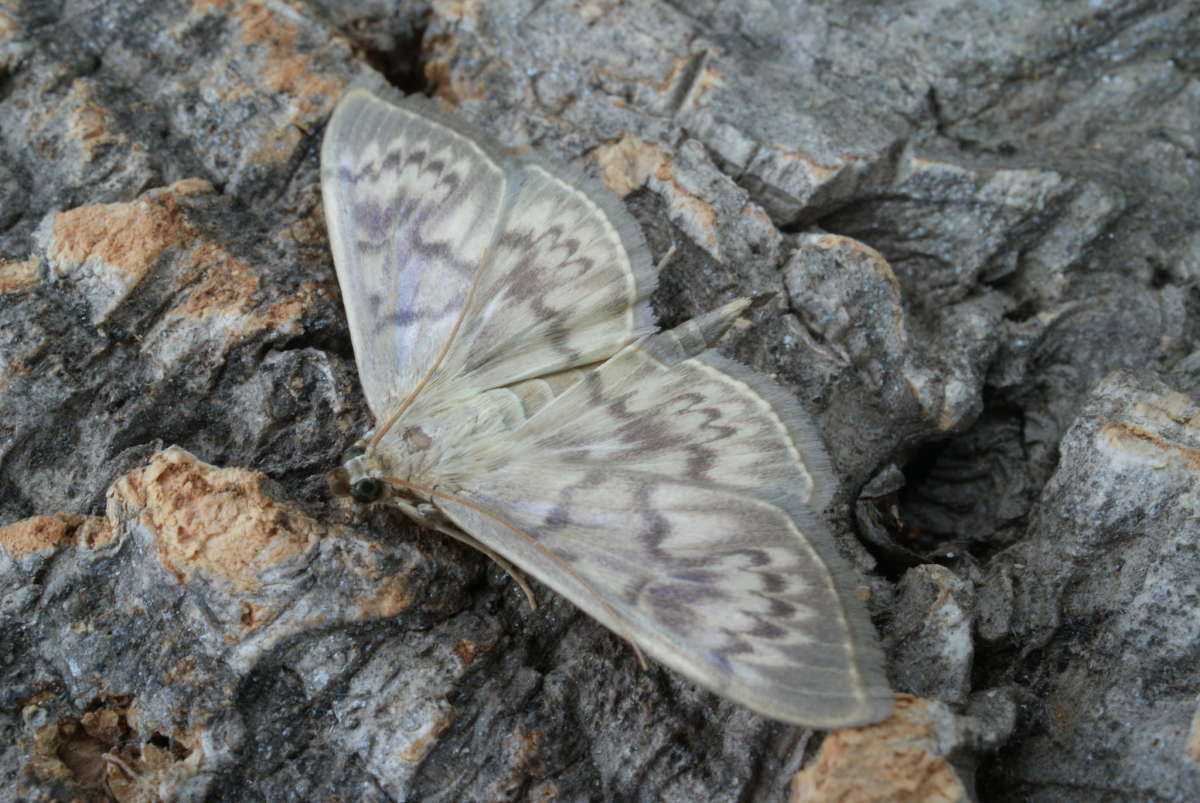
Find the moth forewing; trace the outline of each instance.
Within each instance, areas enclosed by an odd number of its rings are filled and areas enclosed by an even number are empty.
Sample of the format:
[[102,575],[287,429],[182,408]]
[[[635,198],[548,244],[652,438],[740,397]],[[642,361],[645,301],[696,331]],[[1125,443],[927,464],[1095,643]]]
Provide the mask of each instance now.
[[497,236],[508,177],[494,150],[411,100],[400,106],[387,103],[361,87],[350,90],[339,104],[327,128],[322,149],[322,193],[329,237],[365,395],[378,420],[398,401],[393,395],[414,387],[434,361],[458,318],[485,252]]
[[403,508],[416,519],[461,536],[541,581],[663,663],[737,702],[781,721],[827,728],[869,722],[887,716],[891,699],[873,630],[831,536],[810,512],[828,502],[834,482],[821,441],[796,400],[768,379],[709,348],[746,305],[741,301],[657,335],[647,301],[656,275],[638,228],[617,201],[569,170],[506,156],[495,143],[425,102],[388,100],[356,88],[337,106],[322,151],[322,181],[331,241],[362,383],[378,427],[363,440],[367,451],[350,461],[337,487],[366,499],[370,479],[405,488],[419,499]]

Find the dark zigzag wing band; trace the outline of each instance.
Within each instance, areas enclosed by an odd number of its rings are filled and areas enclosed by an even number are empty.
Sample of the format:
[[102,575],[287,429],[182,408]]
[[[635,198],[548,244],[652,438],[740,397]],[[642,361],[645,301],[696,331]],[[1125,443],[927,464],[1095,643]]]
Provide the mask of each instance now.
[[507,179],[494,154],[442,122],[384,101],[364,89],[352,89],[339,104],[326,131],[322,152],[322,188],[330,240],[365,394],[377,419],[386,416],[391,405],[413,388],[433,364],[460,315],[473,277],[496,233]]

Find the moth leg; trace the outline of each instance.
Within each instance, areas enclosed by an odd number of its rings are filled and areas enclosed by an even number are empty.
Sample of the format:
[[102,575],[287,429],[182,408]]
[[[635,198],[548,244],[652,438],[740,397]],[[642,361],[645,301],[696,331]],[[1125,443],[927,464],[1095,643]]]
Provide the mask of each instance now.
[[536,611],[537,605],[532,589],[521,573],[507,560],[474,538],[447,521],[433,505],[423,504],[416,507],[409,505],[403,505],[408,515],[422,525],[433,529],[481,552],[509,575],[523,593],[532,609]]

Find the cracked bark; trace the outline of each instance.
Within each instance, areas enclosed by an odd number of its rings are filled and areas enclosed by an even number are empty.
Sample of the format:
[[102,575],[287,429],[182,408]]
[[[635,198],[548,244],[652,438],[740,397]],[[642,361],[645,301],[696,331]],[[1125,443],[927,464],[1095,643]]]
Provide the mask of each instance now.
[[[352,788],[368,799],[820,799],[843,793],[883,799],[1188,799],[1200,780],[1196,602],[1200,239],[1193,219],[1197,196],[1195,55],[1200,9],[1186,1],[1004,5],[721,2],[439,3],[110,2],[76,9],[34,1],[0,4],[0,378],[0,727],[0,773],[27,798],[262,798],[339,795]],[[653,304],[668,326],[738,295],[776,294],[725,342],[726,353],[780,378],[820,420],[842,487],[827,517],[868,584],[897,691],[915,693],[893,721],[824,740],[755,717],[656,667],[643,674],[621,642],[544,590],[533,613],[504,574],[470,551],[384,511],[354,514],[325,497],[320,476],[367,425],[326,242],[315,159],[324,123],[344,85],[373,68],[407,91],[427,91],[517,149],[533,148],[599,176],[631,208],[657,257],[676,245]]]

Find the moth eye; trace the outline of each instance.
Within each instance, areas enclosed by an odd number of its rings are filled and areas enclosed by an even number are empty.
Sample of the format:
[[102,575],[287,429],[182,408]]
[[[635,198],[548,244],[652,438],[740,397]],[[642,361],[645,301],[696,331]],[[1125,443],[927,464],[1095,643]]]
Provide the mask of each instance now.
[[350,488],[350,494],[352,498],[361,503],[369,503],[375,501],[382,495],[383,485],[378,479],[368,477],[359,480],[353,483]]
[[341,455],[340,462],[343,464],[354,458],[362,456],[365,452],[365,447],[361,445],[357,444],[350,447]]

